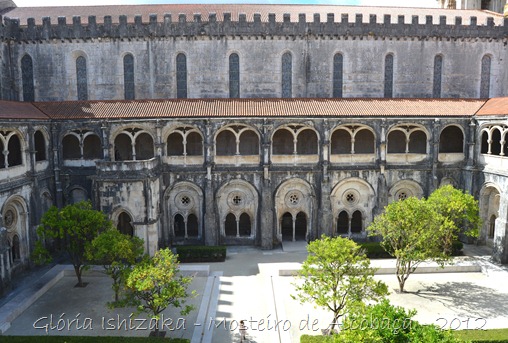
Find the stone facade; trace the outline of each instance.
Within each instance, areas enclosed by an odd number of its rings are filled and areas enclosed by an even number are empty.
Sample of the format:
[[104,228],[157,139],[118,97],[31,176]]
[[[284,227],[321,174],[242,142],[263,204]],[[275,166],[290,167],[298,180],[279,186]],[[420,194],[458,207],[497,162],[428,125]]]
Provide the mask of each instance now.
[[[41,216],[52,205],[62,206],[86,199],[108,214],[120,231],[144,238],[146,251],[152,254],[160,247],[187,244],[255,245],[269,250],[287,240],[312,240],[323,234],[348,236],[360,240],[367,239],[365,229],[389,202],[412,196],[427,196],[441,184],[452,184],[479,198],[483,223],[479,243],[493,246],[493,256],[498,262],[508,263],[508,183],[507,164],[508,100],[499,97],[508,95],[508,75],[506,71],[508,20],[489,12],[476,11],[467,19],[437,10],[437,15],[396,16],[396,8],[386,15],[354,15],[335,12],[325,16],[257,14],[251,12],[233,19],[229,14],[180,15],[172,14],[151,15],[149,19],[120,17],[58,19],[29,19],[23,23],[4,12],[4,23],[0,28],[1,89],[0,114],[0,228],[0,266],[4,289],[12,272],[28,266]],[[317,99],[312,105],[296,98]],[[492,100],[468,99],[482,96]]]

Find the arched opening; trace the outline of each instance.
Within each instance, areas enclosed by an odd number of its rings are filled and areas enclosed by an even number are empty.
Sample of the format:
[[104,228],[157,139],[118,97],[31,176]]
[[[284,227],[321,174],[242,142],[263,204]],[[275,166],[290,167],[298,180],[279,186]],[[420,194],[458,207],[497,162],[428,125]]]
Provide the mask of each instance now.
[[186,144],[186,150],[187,156],[201,156],[203,153],[203,141],[202,136],[195,132],[192,132],[187,135]]
[[240,98],[240,78],[239,57],[237,53],[232,53],[229,57],[229,88],[230,98]]
[[23,97],[23,101],[28,102],[34,101],[34,85],[33,68],[33,64],[32,59],[29,55],[25,55],[21,60],[21,69]]
[[273,144],[272,150],[273,154],[280,155],[292,155],[294,151],[294,137],[292,133],[286,129],[278,129],[274,134],[272,141],[272,146]]
[[291,53],[287,52],[282,55],[282,75],[281,79],[282,83],[281,86],[282,90],[281,95],[282,98],[292,98],[292,57]]
[[77,92],[77,100],[88,100],[87,79],[87,63],[85,57],[79,56],[76,60],[76,70]]
[[232,131],[224,130],[217,135],[216,144],[216,154],[219,156],[234,156],[236,153],[236,138]]
[[154,157],[154,146],[152,137],[147,133],[141,133],[136,139],[135,146],[136,156],[136,160],[146,160],[150,159]]
[[228,237],[236,237],[237,233],[237,224],[235,215],[231,213],[230,213],[226,216],[225,223],[225,235]]
[[5,162],[4,149],[4,145],[2,140],[0,140],[0,169],[6,168],[5,167]]
[[176,77],[177,81],[177,98],[187,98],[187,63],[185,54],[181,53],[177,55],[176,60],[176,69],[177,73]]
[[388,153],[405,153],[406,151],[406,136],[402,131],[398,130],[393,130],[395,131],[391,131],[388,135],[388,149],[387,147]]
[[135,99],[135,91],[134,68],[134,58],[132,54],[126,54],[123,59],[124,75],[124,96],[125,100],[131,100]]
[[351,136],[349,132],[343,129],[339,129],[334,131],[331,138],[331,154],[351,154],[352,149],[351,142]]
[[103,152],[100,138],[96,135],[89,135],[84,138],[83,143],[83,155],[84,159],[102,159],[103,157]]
[[175,237],[185,237],[185,224],[183,216],[180,214],[176,214],[174,218],[174,233]]
[[318,145],[317,134],[313,130],[307,129],[300,132],[297,137],[297,154],[302,155],[307,155],[318,154]]
[[183,137],[180,133],[176,132],[173,133],[172,133],[168,136],[167,145],[167,152],[168,156],[181,156],[184,154],[184,150]]
[[363,228],[362,215],[360,211],[355,211],[352,216],[351,223],[351,232],[354,233],[361,233]]
[[371,131],[366,129],[362,129],[355,134],[355,138],[354,149],[355,154],[369,154],[374,153],[374,135]]
[[19,239],[18,235],[14,235],[12,239],[11,252],[12,257],[12,261],[16,262],[20,260],[21,260],[20,240]]
[[132,224],[132,220],[129,214],[125,212],[121,212],[118,218],[117,230],[126,235],[133,236],[134,234],[134,229]]
[[384,97],[387,98],[392,98],[393,96],[393,85],[394,63],[394,56],[391,54],[389,54],[385,56],[385,60],[384,81]]
[[251,234],[251,220],[250,216],[246,213],[242,213],[240,217],[239,226],[239,232],[240,236],[245,237],[249,237]]
[[342,90],[343,84],[343,55],[339,53],[338,53],[334,55],[333,64],[333,95],[331,95],[335,98],[341,98],[343,94]]
[[284,213],[281,219],[281,228],[282,240],[285,241],[292,241],[293,239],[293,219],[292,215],[288,212],[287,212],[285,213]]
[[295,224],[295,240],[299,241],[304,240],[306,240],[307,228],[307,217],[305,213],[303,212],[299,212],[296,217]]
[[187,219],[187,235],[190,237],[198,237],[199,235],[198,219],[196,215],[192,214],[190,214]]
[[481,153],[483,154],[487,154],[488,152],[489,147],[488,140],[488,132],[484,131],[482,134],[481,147]]
[[424,154],[426,153],[427,142],[427,138],[425,133],[422,131],[418,130],[413,132],[410,135],[408,149],[409,153],[413,153]]
[[133,160],[132,149],[132,142],[130,137],[126,134],[122,134],[124,133],[118,135],[115,139],[114,143],[115,149],[115,161]]
[[86,201],[88,199],[87,194],[84,189],[79,188],[75,188],[71,190],[70,195],[70,200],[69,198],[70,204],[74,204],[82,201]]
[[239,147],[240,155],[258,155],[259,153],[259,141],[258,137],[255,132],[251,131],[252,130],[248,130],[243,132],[240,136],[240,140]]
[[490,217],[489,226],[488,237],[489,239],[493,239],[494,238],[495,230],[495,225],[496,217],[497,216],[493,215]]
[[441,132],[440,136],[439,149],[439,153],[463,153],[463,145],[464,139],[462,131],[459,127],[455,126],[448,126]]
[[491,146],[491,154],[494,155],[500,155],[501,151],[501,132],[496,128],[495,127],[492,131],[491,138],[492,139]]
[[47,159],[46,156],[46,142],[44,136],[42,132],[38,130],[38,131],[35,132],[34,137],[34,146],[36,151],[35,154],[35,160],[38,161],[43,161]]
[[16,135],[12,135],[9,140],[8,145],[8,166],[10,167],[20,165],[22,164],[22,162],[21,145],[19,137]]
[[79,140],[76,136],[72,135],[69,134],[64,137],[62,141],[62,149],[63,159],[80,159],[81,157],[81,153]]
[[339,214],[337,222],[337,233],[341,235],[342,234],[348,234],[349,232],[349,216],[347,212],[345,211],[341,211]]

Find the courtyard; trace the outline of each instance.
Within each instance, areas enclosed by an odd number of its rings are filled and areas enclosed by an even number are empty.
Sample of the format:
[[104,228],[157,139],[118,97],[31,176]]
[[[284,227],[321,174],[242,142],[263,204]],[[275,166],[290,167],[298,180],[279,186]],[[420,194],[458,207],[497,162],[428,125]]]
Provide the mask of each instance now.
[[[227,261],[208,265],[194,264],[182,264],[182,270],[186,273],[198,272],[189,288],[197,291],[198,296],[188,301],[197,308],[186,316],[181,316],[176,309],[167,309],[157,323],[171,337],[183,337],[195,342],[240,342],[239,321],[244,319],[248,329],[247,336],[249,342],[298,342],[301,334],[320,334],[329,324],[332,315],[307,303],[303,305],[292,299],[295,278],[281,275],[295,270],[306,257],[305,245],[298,244],[285,244],[284,249],[265,251],[250,247],[229,247]],[[394,291],[398,288],[396,276],[389,274],[375,276],[388,284],[390,291],[389,299],[392,304],[417,309],[416,319],[423,323],[432,323],[444,328],[459,329],[487,329],[508,327],[508,309],[505,305],[508,301],[508,267],[491,264],[484,248],[465,245],[466,256],[455,258],[454,266],[480,266],[481,272],[426,273],[412,275],[407,281],[407,293],[399,294]],[[4,328],[3,335],[46,335],[129,336],[146,337],[156,324],[143,315],[135,316],[133,308],[109,309],[105,304],[113,298],[110,278],[102,275],[99,268],[85,277],[84,281],[89,283],[85,288],[75,288],[76,278],[68,272],[10,323],[8,329],[2,321],[9,307],[7,302],[0,309],[0,326]],[[374,260],[373,264],[382,268],[390,267],[394,260]]]

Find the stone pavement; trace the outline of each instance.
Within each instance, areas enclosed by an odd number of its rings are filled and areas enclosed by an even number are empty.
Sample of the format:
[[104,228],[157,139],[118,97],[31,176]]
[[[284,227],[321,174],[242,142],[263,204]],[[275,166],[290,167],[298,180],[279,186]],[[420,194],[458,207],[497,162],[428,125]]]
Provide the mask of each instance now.
[[[283,250],[263,251],[250,247],[228,247],[228,259],[222,263],[213,263],[208,265],[181,264],[186,273],[198,273],[191,286],[200,295],[190,301],[197,309],[184,318],[174,309],[166,310],[161,321],[168,336],[189,338],[194,343],[215,342],[219,343],[240,342],[239,321],[243,319],[247,327],[247,342],[297,342],[302,334],[318,334],[328,326],[332,315],[321,309],[316,309],[310,304],[300,304],[291,298],[295,280],[292,276],[280,276],[282,271],[295,270],[306,257],[305,246],[297,242],[285,244]],[[448,267],[447,273],[428,273],[411,275],[406,284],[407,293],[401,294],[394,291],[399,287],[395,275],[377,275],[376,277],[387,283],[391,291],[389,299],[395,305],[418,309],[416,320],[454,329],[495,328],[508,327],[508,267],[491,264],[485,247],[465,246],[466,256],[457,258],[453,266]],[[143,316],[135,317],[131,315],[136,309],[129,308],[110,310],[104,304],[112,299],[111,280],[96,271],[85,277],[88,286],[84,288],[73,288],[76,280],[65,266],[58,266],[49,271],[61,276],[38,297],[33,296],[37,288],[48,280],[36,282],[0,308],[0,329],[6,335],[88,335],[147,336],[151,325],[150,321],[142,322]],[[480,266],[481,272],[450,273],[457,266]],[[393,260],[375,260],[376,267],[393,268]]]

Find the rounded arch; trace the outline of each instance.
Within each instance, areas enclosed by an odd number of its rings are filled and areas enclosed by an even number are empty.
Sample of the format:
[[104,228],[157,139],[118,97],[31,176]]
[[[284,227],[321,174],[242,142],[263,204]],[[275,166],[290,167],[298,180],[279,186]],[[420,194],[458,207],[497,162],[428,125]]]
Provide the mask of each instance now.
[[81,154],[80,139],[78,135],[72,132],[65,135],[62,140],[62,155],[63,159],[77,159],[81,158]]
[[416,124],[394,124],[387,132],[387,153],[405,153],[426,154],[428,150],[428,137],[430,137],[429,131],[424,126]]
[[93,132],[88,132],[83,135],[83,159],[103,159],[103,151],[102,144],[101,140],[99,136]]
[[446,126],[441,130],[439,138],[439,153],[464,153],[464,132],[462,127],[455,124],[451,124]]
[[47,154],[49,138],[48,137],[46,130],[39,128],[38,127],[34,133],[34,138],[35,158],[36,162],[43,161],[47,160],[48,154]]
[[67,204],[73,204],[81,201],[85,201],[89,199],[87,190],[83,187],[78,185],[73,185],[67,189],[66,196]]
[[141,160],[153,158],[155,154],[155,148],[154,144],[156,136],[152,130],[143,126],[124,125],[117,127],[111,132],[110,139],[114,144],[112,145],[110,153],[115,157],[114,161],[129,160]]
[[204,138],[202,132],[197,127],[181,124],[175,124],[163,131],[164,142],[166,142],[166,156],[182,156],[185,154],[188,156],[199,156],[203,155],[203,146]]
[[255,127],[249,125],[234,123],[223,127],[216,131],[214,137],[215,152],[217,156],[231,156],[236,154],[245,155],[258,155],[259,153],[260,135],[258,131]]
[[[479,241],[491,245],[493,244],[491,232],[495,233],[498,220],[500,213],[500,200],[502,192],[500,187],[496,184],[492,182],[486,182],[480,190],[479,204],[480,212],[480,217],[482,221],[482,225],[479,237]],[[496,218],[492,221],[493,216]]]
[[413,196],[419,198],[423,197],[424,194],[423,189],[420,184],[413,180],[404,179],[406,180],[400,180],[393,184],[388,193],[388,198],[389,202],[399,200],[403,200],[409,197]]
[[[279,155],[289,155],[298,154],[299,150],[304,152],[309,150],[316,151],[311,154],[319,154],[319,143],[320,136],[317,130],[313,127],[309,125],[299,124],[283,124],[274,129],[271,137],[272,145],[272,154]],[[301,133],[305,132],[310,129],[313,133],[310,146],[306,147],[304,142],[307,134],[301,136],[302,140],[299,144],[298,138]]]
[[[30,234],[29,230],[30,226],[28,212],[28,207],[26,199],[20,195],[11,195],[4,203],[1,209],[1,213],[3,221],[3,224],[7,230],[7,238],[13,250],[11,250],[11,257],[14,263],[25,263],[30,255],[29,246],[30,248]],[[16,243],[16,247],[12,245]]]

